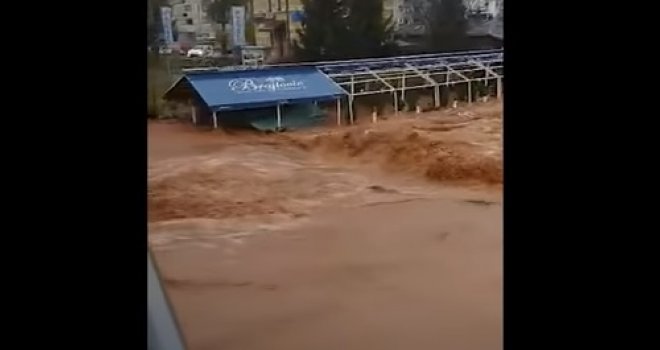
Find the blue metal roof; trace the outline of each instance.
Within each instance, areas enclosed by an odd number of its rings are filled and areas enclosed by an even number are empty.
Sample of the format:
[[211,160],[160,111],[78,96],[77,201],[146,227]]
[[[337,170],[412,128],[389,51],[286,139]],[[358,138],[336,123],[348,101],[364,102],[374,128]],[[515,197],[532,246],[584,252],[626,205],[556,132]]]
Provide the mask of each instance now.
[[323,73],[314,67],[299,67],[295,68],[278,68],[254,70],[194,73],[186,74],[175,86],[185,79],[212,111],[246,109],[273,106],[279,104],[307,101],[316,101],[332,99],[345,94],[344,90]]

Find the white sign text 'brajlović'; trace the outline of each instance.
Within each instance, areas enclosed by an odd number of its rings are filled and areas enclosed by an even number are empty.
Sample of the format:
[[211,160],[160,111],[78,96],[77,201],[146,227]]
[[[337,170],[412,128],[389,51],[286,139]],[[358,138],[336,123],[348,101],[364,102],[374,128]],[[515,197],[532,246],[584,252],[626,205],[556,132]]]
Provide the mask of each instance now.
[[229,88],[236,93],[248,93],[269,92],[292,91],[301,90],[305,89],[305,85],[303,81],[297,80],[288,80],[282,77],[270,77],[263,79],[254,79],[248,78],[234,79],[229,82]]

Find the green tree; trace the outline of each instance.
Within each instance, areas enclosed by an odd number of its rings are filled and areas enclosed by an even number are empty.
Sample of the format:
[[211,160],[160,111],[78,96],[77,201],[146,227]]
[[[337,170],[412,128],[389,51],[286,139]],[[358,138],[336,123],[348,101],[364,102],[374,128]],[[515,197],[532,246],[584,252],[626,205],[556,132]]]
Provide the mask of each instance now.
[[466,48],[468,23],[465,17],[466,9],[462,0],[433,0],[428,11],[427,24],[427,37],[429,48],[440,51],[449,51],[462,49]]
[[247,1],[245,0],[214,0],[206,6],[207,15],[212,22],[220,24],[222,32],[225,32],[226,26],[230,19],[229,11],[232,6],[244,6]]
[[347,39],[349,34],[344,22],[345,9],[343,0],[302,0],[304,11],[304,17],[301,24],[302,29],[298,30],[299,40],[294,44],[294,48],[297,58],[303,60],[319,60],[340,58],[345,55],[344,48],[344,43]]
[[359,58],[381,56],[394,54],[396,49],[393,33],[393,24],[392,17],[384,18],[383,0],[347,0],[348,15],[345,19],[347,23],[347,29],[351,34],[347,43],[350,47],[349,53],[351,57]]
[[298,30],[299,40],[295,45],[297,59],[308,60],[319,60],[370,57],[393,53],[396,47],[393,41],[391,19],[383,19],[383,0],[303,0],[304,12],[304,19],[302,23],[302,30]]

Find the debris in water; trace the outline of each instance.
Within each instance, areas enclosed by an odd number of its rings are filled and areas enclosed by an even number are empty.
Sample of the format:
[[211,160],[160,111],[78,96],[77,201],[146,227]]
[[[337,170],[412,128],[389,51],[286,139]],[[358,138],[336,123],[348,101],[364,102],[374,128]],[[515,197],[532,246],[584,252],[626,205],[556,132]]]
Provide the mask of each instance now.
[[398,191],[393,189],[388,189],[382,186],[378,185],[370,185],[372,186],[368,186],[367,188],[375,192],[380,193],[398,193]]
[[488,206],[496,204],[497,203],[489,201],[481,200],[465,200],[465,202],[472,204],[486,206]]
[[451,233],[447,232],[443,232],[437,235],[437,239],[440,241],[445,241],[449,235]]

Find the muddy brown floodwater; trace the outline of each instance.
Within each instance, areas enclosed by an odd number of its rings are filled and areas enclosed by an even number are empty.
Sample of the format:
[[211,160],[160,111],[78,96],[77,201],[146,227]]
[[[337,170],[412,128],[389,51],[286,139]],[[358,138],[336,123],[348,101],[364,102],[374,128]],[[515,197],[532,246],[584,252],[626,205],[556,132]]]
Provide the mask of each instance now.
[[501,193],[501,105],[491,103],[464,109],[423,114],[420,118],[408,116],[369,125],[303,131],[274,135],[199,131],[177,123],[150,123],[149,128],[149,241],[190,350],[221,349],[412,349],[493,350],[502,349],[502,216]]

